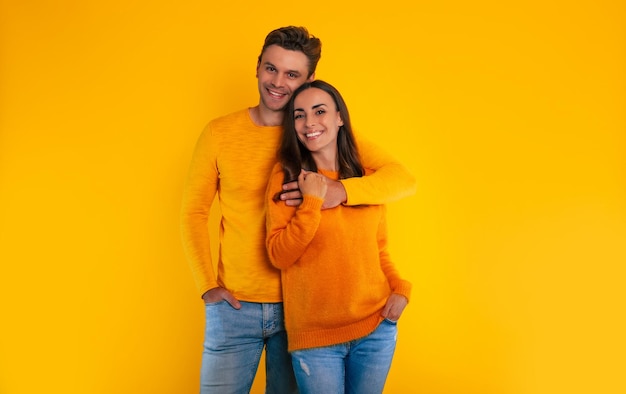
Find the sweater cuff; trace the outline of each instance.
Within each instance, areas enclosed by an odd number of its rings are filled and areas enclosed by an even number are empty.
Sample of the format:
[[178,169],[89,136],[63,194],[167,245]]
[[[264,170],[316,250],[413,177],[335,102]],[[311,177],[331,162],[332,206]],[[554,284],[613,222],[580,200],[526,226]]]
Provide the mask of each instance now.
[[[346,201],[342,204],[348,206],[355,205],[359,205],[358,200],[363,198],[358,194],[358,187],[352,187],[359,184],[354,182],[358,182],[359,178],[347,178],[345,179],[340,179],[339,182],[343,185],[346,195]],[[358,203],[354,203],[355,200]]]
[[392,290],[393,293],[399,294],[405,297],[409,302],[410,300],[412,285],[411,283],[405,280],[400,280],[394,287]]
[[300,204],[299,209],[314,210],[321,210],[322,205],[325,199],[314,196],[305,194],[304,196],[303,194],[303,201],[301,205]]

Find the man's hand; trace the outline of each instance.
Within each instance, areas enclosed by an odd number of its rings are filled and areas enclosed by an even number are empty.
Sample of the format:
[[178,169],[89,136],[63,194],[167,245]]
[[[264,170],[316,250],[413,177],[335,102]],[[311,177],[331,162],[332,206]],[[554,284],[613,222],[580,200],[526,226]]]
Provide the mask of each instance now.
[[327,209],[334,208],[347,201],[347,195],[344,187],[342,183],[338,181],[333,180],[326,178],[327,189],[322,209]]
[[[347,195],[344,187],[342,183],[338,181],[326,178],[327,189],[322,209],[327,209],[334,208],[347,201]],[[283,192],[280,196],[281,200],[285,201],[286,205],[291,206],[299,206],[302,202],[302,194],[298,188],[297,180],[289,183],[283,184]]]
[[221,287],[218,287],[211,289],[206,292],[202,295],[202,299],[203,299],[205,303],[214,303],[219,302],[223,300],[227,301],[232,307],[236,309],[240,309],[241,305],[239,301],[227,290]]
[[408,300],[403,296],[399,294],[394,293],[389,296],[386,304],[383,309],[381,313],[382,317],[392,321],[397,321],[400,317],[404,309],[408,303]]
[[285,201],[286,205],[291,206],[299,206],[302,202],[302,194],[298,187],[298,181],[294,181],[292,182],[286,183],[282,185],[283,193],[280,194],[280,199]]

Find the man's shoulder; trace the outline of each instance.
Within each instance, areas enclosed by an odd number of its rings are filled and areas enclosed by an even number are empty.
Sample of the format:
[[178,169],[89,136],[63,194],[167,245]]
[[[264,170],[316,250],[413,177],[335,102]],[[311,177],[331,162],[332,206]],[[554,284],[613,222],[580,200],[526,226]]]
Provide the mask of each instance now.
[[252,123],[249,116],[248,109],[246,108],[238,111],[234,112],[212,119],[209,123],[209,127],[214,130],[228,129],[234,127],[232,126],[240,127],[243,125],[251,125]]
[[374,172],[375,174],[375,169],[370,168],[366,167],[362,168],[364,169],[364,176],[368,176],[373,174]]

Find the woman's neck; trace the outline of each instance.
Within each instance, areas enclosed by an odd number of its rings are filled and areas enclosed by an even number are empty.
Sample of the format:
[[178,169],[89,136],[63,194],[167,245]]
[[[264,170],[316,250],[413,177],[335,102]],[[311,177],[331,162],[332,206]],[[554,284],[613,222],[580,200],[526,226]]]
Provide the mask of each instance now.
[[312,156],[318,169],[338,172],[338,162],[336,152],[333,153],[329,152],[319,151],[321,152],[312,152]]

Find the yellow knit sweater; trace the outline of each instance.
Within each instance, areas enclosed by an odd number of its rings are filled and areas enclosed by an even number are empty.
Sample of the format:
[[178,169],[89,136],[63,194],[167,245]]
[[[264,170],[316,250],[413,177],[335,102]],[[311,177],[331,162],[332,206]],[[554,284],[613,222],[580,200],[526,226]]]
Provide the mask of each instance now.
[[[273,267],[268,258],[265,246],[265,192],[272,168],[275,163],[281,127],[263,127],[255,125],[250,117],[248,108],[211,121],[199,137],[192,160],[182,202],[181,228],[183,245],[200,295],[217,286],[226,288],[242,301],[259,302],[282,302],[280,271]],[[374,175],[342,181],[348,196],[348,204],[381,204],[398,199],[415,192],[415,180],[407,170],[384,151],[359,138],[359,147],[364,165],[377,170]],[[212,240],[214,247],[219,247],[216,277],[211,256],[211,244],[207,227],[211,206],[217,193],[221,214],[219,240]]]
[[[387,235],[384,205],[354,206],[342,206],[329,210],[320,210],[324,200],[305,194],[303,203],[296,209],[271,199],[280,190],[283,177],[282,167],[278,163],[273,169],[266,196],[267,212],[267,246],[270,259],[274,265],[282,270],[282,281],[286,328],[290,351],[338,344],[363,337],[374,331],[382,320],[381,311],[392,292],[410,298],[411,283],[402,279],[390,259],[387,248]],[[319,171],[330,178],[337,179],[337,172]]]

